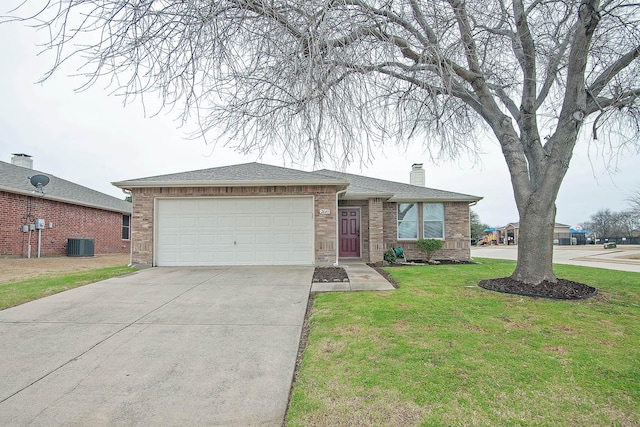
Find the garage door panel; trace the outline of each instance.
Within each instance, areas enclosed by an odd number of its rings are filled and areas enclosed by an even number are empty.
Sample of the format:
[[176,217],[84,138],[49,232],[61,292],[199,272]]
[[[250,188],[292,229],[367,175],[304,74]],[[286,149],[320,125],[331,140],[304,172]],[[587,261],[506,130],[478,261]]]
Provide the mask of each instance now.
[[236,208],[235,204],[232,200],[226,199],[211,200],[203,199],[203,203],[209,204],[213,213],[220,214],[224,214],[236,212]]
[[278,233],[273,235],[275,239],[274,242],[277,245],[284,245],[288,246],[292,244],[292,233]]
[[192,234],[185,234],[178,236],[178,244],[181,246],[197,246],[198,240],[198,235]]
[[234,238],[233,234],[229,234],[228,232],[223,234],[218,234],[214,236],[218,245],[231,246],[233,246],[234,242]]
[[291,216],[291,226],[294,228],[303,228],[309,223],[309,219],[307,216],[301,215]]
[[[275,251],[273,254],[273,260],[274,264],[280,265],[288,263],[292,263],[292,257],[293,254],[289,251]],[[295,263],[294,259],[293,263]]]
[[[163,241],[165,242],[168,247],[176,246],[178,244],[179,236],[175,234],[167,234],[167,235],[163,237]],[[170,252],[169,250],[166,252]]]
[[198,253],[198,264],[207,264],[215,261],[215,254],[213,251],[199,250]]
[[273,261],[273,255],[271,251],[256,251],[255,254],[255,260],[256,264],[271,264]]
[[312,240],[308,234],[298,233],[293,233],[292,238],[292,243],[297,245],[301,245],[305,247],[307,247],[311,245],[312,244]]
[[294,263],[298,264],[299,263],[304,263],[304,260],[308,259],[308,257],[312,255],[310,251],[306,250],[301,250],[293,253],[293,257]]
[[216,240],[214,235],[206,233],[203,233],[198,235],[198,246],[201,247],[213,247],[215,244],[215,240]]
[[255,224],[256,228],[264,229],[268,229],[272,227],[273,225],[273,219],[271,216],[261,215],[255,218]]
[[300,198],[291,198],[287,200],[288,206],[291,210],[302,212],[308,211],[307,200]]
[[244,228],[253,229],[255,226],[255,218],[252,216],[244,214],[240,215],[238,215],[235,220],[236,220],[236,227],[239,228]]
[[255,236],[244,231],[241,232],[243,233],[238,233],[236,236],[236,244],[239,245],[250,245],[254,244],[254,238]]
[[260,203],[260,207],[262,208],[270,205],[270,200],[265,199],[260,201],[254,198],[238,198],[234,199],[227,199],[227,201],[233,204],[236,211],[253,212],[257,207],[257,203]]
[[279,216],[274,216],[274,227],[282,228],[287,227],[285,228],[289,228],[292,224],[291,218],[289,216],[281,215],[277,215]]
[[199,199],[197,203],[197,207],[196,212],[201,215],[205,215],[207,214],[212,215],[218,212],[219,208],[218,204],[208,202],[206,199]]
[[254,250],[248,248],[246,249],[238,249],[236,253],[236,264],[245,265],[250,265],[255,264],[255,254]]
[[312,264],[314,259],[313,242],[313,199],[309,197],[270,197],[262,198],[237,198],[161,199],[157,202],[156,265],[229,265]]
[[212,214],[206,214],[206,216],[198,218],[197,219],[197,223],[199,228],[205,229],[209,229],[216,228],[216,225],[214,220],[212,216],[209,216]]
[[186,228],[197,229],[198,227],[198,219],[194,217],[185,217],[187,216],[179,218],[179,219],[176,227],[182,229]]
[[181,263],[187,264],[197,259],[198,252],[194,250],[181,250],[177,255],[178,261]]
[[217,216],[217,228],[223,228],[228,227],[226,228],[234,227],[235,225],[235,217],[230,215],[224,214],[226,215],[223,215]]
[[167,228],[174,228],[178,227],[178,218],[169,216],[167,216],[164,221],[166,223],[163,225]]
[[216,252],[215,260],[216,258],[216,261],[211,265],[233,265],[235,262],[235,253],[230,251],[222,250]]
[[254,235],[254,241],[256,245],[263,245],[261,244],[270,245],[272,242],[272,234],[263,232],[259,232]]

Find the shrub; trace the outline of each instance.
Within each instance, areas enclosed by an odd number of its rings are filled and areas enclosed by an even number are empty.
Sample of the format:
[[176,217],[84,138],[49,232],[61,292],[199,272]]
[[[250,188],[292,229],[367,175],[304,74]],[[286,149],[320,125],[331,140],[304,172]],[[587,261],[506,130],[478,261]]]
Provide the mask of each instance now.
[[442,249],[443,243],[441,240],[433,239],[421,239],[416,242],[418,249],[425,253],[427,262],[430,262],[435,252]]
[[395,262],[397,258],[394,250],[393,249],[389,249],[385,251],[383,256],[384,260],[390,263],[394,263]]

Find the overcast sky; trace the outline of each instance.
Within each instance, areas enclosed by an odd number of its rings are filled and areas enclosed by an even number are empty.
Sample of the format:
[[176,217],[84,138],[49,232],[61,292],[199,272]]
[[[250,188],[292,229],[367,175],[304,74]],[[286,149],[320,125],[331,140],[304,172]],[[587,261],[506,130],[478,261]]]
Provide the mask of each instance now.
[[[34,168],[120,198],[125,195],[110,182],[134,178],[257,161],[279,166],[294,167],[309,171],[314,169],[312,162],[292,164],[291,160],[272,154],[259,159],[256,154],[241,155],[226,147],[206,145],[202,139],[190,140],[186,138],[187,129],[176,129],[175,113],[146,119],[139,103],[123,107],[120,99],[109,95],[101,81],[87,92],[75,93],[74,89],[82,84],[83,80],[67,77],[73,70],[68,69],[43,84],[36,84],[51,64],[50,58],[36,55],[40,49],[34,45],[43,38],[32,29],[16,24],[7,24],[0,27],[0,160],[10,162],[12,152],[33,155]],[[417,140],[412,142],[409,150],[390,147],[374,152],[375,159],[367,165],[353,164],[347,168],[347,172],[407,183],[412,163],[423,163],[426,171],[426,186],[484,197],[474,208],[484,222],[494,227],[519,220],[508,173],[500,148],[495,141],[487,140],[481,144],[483,152],[475,163],[466,158],[451,162],[432,162]],[[574,226],[584,221],[601,208],[623,210],[629,207],[627,199],[633,191],[640,188],[640,156],[627,151],[615,161],[617,172],[611,173],[605,166],[610,159],[584,143],[579,142],[557,200],[557,221]],[[335,165],[329,164],[315,166],[335,169]]]

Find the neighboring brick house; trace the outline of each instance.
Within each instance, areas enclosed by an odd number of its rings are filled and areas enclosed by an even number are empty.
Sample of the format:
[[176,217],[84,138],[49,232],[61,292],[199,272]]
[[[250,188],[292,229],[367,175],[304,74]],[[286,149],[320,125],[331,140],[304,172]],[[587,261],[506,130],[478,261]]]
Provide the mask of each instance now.
[[308,172],[256,163],[244,164],[116,182],[116,186],[130,191],[133,199],[132,232],[132,263],[138,265],[160,266],[199,265],[331,265],[343,260],[381,261],[386,248],[403,247],[408,258],[421,258],[415,243],[420,238],[443,239],[443,249],[435,255],[436,259],[470,260],[470,237],[469,206],[482,198],[424,187],[424,171],[421,165],[414,165],[411,178],[412,185],[326,170]]
[[[14,154],[11,164],[0,161],[0,256],[37,256],[38,242],[38,235],[40,235],[40,256],[67,255],[67,243],[69,238],[79,238],[94,239],[94,254],[130,253],[130,227],[131,203],[113,197],[65,180],[48,173],[33,170],[31,157],[24,154]],[[41,193],[31,185],[29,178],[36,175],[46,175],[50,180]],[[43,220],[44,227],[39,230],[35,228],[37,220]]]

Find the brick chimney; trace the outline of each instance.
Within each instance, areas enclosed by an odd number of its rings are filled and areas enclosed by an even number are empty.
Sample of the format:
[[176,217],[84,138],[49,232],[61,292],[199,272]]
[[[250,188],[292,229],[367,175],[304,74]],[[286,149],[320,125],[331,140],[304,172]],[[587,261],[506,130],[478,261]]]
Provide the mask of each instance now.
[[11,163],[14,165],[27,168],[29,169],[33,169],[33,161],[32,156],[28,155],[29,154],[18,153],[14,153],[13,155],[12,153]]
[[423,168],[423,164],[419,163],[412,164],[412,169],[410,173],[410,184],[412,185],[424,187],[425,185],[425,171]]

